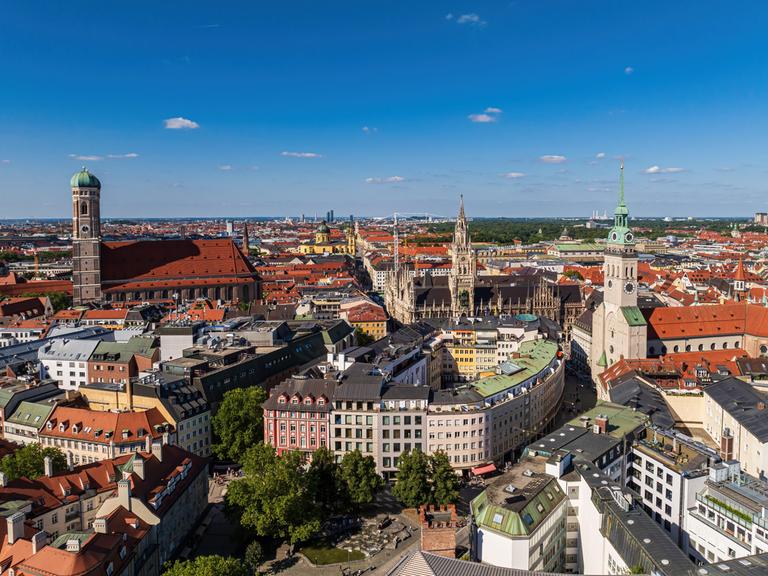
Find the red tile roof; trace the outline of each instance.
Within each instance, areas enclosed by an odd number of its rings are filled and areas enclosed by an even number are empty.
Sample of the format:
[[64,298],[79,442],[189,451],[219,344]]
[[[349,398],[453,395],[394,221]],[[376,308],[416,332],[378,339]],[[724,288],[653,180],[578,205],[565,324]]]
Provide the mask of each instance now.
[[[57,406],[51,413],[46,424],[40,431],[40,436],[71,439],[108,444],[112,442],[116,445],[127,443],[135,443],[150,435],[155,439],[161,438],[163,433],[154,428],[168,422],[160,411],[155,408],[139,412],[122,412],[118,413],[62,406]],[[123,437],[124,429],[128,431],[127,439]],[[112,432],[111,438],[106,438],[107,432]],[[61,423],[65,425],[64,430],[60,430]],[[77,433],[73,430],[77,424]],[[50,422],[52,429],[47,429]]]
[[203,280],[207,284],[220,283],[254,278],[257,272],[231,239],[220,240],[178,240],[111,242],[102,243],[102,284],[107,288],[118,286],[123,288],[127,285],[139,283],[141,287],[161,287],[163,282],[170,282],[177,285],[179,281],[193,278]]
[[649,338],[653,337],[652,331],[659,339],[688,338],[737,334],[747,334],[768,337],[768,308],[756,304],[740,303],[730,303],[717,305],[672,307],[662,307],[651,309],[648,314]]

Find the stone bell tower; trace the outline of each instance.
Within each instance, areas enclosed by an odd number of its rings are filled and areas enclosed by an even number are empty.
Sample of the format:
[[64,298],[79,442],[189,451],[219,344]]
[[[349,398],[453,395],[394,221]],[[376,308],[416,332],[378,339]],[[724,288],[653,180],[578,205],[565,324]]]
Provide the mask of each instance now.
[[73,222],[73,304],[77,306],[100,302],[102,298],[100,264],[101,231],[100,226],[100,181],[84,167],[81,171],[72,176],[70,184],[72,193]]

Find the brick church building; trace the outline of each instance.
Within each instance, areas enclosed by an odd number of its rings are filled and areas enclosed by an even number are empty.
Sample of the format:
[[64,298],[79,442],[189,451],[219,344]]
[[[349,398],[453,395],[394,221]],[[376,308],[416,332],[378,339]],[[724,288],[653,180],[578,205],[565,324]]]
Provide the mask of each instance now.
[[258,280],[256,271],[247,258],[231,239],[193,240],[152,240],[105,242],[101,240],[100,211],[101,184],[98,178],[84,168],[71,178],[73,214],[73,301],[75,305],[95,303],[175,298],[189,300],[200,297],[247,302],[258,297]]

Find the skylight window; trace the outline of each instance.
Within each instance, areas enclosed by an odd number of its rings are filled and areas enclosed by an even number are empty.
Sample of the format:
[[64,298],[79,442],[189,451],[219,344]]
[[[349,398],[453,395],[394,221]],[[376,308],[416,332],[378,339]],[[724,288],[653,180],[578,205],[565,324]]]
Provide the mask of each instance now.
[[492,522],[495,524],[501,524],[501,523],[503,519],[503,515],[499,513],[495,513],[497,514],[494,514]]

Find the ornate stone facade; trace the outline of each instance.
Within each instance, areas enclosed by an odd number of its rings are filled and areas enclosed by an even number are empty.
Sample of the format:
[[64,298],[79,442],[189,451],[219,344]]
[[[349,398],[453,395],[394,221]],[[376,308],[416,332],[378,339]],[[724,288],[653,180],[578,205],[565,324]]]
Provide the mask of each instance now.
[[391,317],[404,324],[412,323],[421,319],[467,316],[472,317],[507,314],[533,314],[551,319],[564,327],[567,336],[573,321],[584,311],[579,285],[559,285],[548,279],[544,273],[510,276],[478,276],[475,254],[472,249],[462,198],[450,251],[452,262],[451,273],[447,276],[434,276],[414,277],[404,264],[399,266],[389,274],[385,290],[385,304]]

